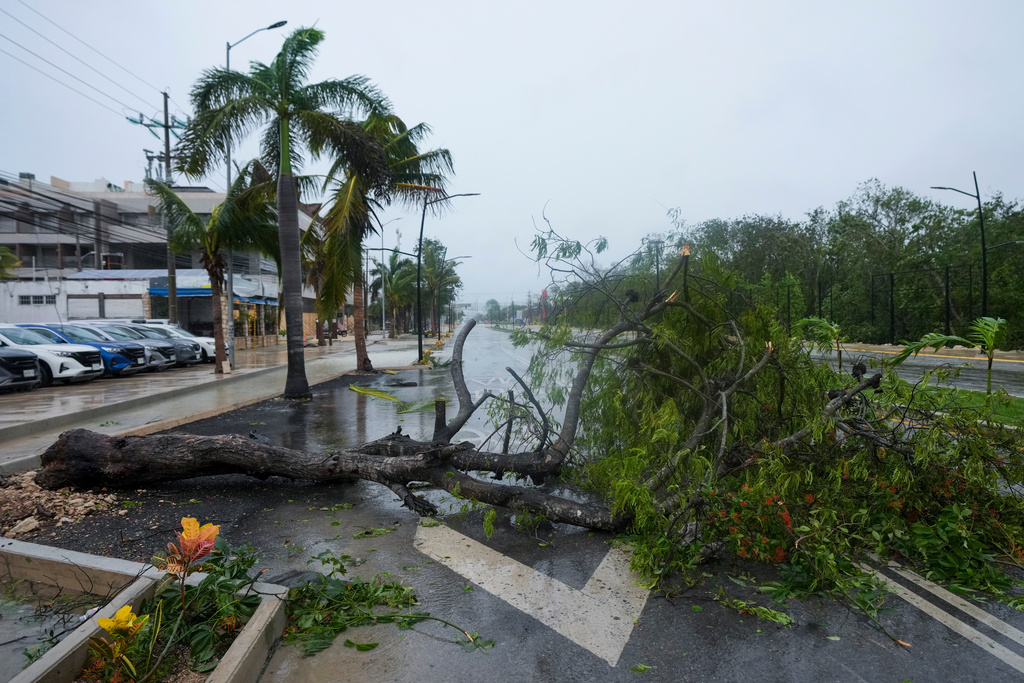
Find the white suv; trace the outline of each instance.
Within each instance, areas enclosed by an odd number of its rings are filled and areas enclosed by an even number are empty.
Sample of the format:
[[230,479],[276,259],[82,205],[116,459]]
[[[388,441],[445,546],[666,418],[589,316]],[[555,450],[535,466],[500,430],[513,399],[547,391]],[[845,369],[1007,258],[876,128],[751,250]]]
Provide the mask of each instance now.
[[55,343],[49,338],[35,331],[7,324],[0,324],[0,346],[19,348],[33,352],[39,359],[43,385],[48,387],[53,381],[74,382],[84,382],[102,376],[104,368],[100,352],[96,347],[67,343]]
[[169,324],[159,323],[151,323],[147,322],[141,324],[148,328],[152,329],[166,338],[173,339],[186,339],[190,341],[198,343],[202,349],[202,362],[211,362],[215,359],[216,351],[215,339],[212,337],[202,337],[194,335],[190,332],[181,328]]

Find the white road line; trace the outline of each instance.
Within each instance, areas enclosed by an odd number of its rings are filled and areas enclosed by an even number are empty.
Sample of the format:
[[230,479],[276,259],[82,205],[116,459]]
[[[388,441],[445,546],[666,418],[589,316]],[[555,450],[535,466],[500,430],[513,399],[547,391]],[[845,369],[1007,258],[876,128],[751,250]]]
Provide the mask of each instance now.
[[888,561],[888,567],[897,574],[910,581],[957,608],[1006,637],[1024,646],[1024,633],[947,590],[909,570],[903,569],[901,565],[893,561]]
[[921,597],[881,574],[868,565],[857,563],[859,567],[864,571],[876,577],[898,596],[927,614],[988,653],[998,658],[1024,674],[1024,658],[1012,652],[1005,647],[995,642],[976,629],[940,609]]
[[415,545],[419,550],[463,576],[513,607],[527,614],[615,666],[645,605],[649,591],[636,585],[630,572],[628,554],[621,549],[611,549],[582,590],[574,588],[491,549],[445,526],[417,528]]

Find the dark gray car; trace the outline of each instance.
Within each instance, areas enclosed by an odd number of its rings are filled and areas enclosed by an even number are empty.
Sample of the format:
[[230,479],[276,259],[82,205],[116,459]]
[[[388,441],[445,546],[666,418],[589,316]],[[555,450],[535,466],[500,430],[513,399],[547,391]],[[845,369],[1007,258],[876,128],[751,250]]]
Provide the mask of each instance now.
[[34,388],[40,386],[42,377],[37,356],[29,351],[7,347],[0,347],[0,391],[19,389]]

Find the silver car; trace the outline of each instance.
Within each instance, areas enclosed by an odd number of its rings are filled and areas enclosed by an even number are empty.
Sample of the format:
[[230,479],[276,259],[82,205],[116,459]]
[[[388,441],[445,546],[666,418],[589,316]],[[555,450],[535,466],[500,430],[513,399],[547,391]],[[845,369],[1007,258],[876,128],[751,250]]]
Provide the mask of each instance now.
[[119,325],[107,324],[99,321],[93,322],[75,321],[72,325],[97,331],[108,339],[116,341],[127,341],[139,343],[145,348],[146,367],[150,370],[160,370],[173,367],[176,361],[175,348],[169,341],[149,339],[134,331]]

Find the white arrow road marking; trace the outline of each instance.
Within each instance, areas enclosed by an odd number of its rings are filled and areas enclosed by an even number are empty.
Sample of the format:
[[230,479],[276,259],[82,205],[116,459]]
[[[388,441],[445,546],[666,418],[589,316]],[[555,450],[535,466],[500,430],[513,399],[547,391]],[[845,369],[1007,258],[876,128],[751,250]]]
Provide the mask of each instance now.
[[629,569],[629,556],[623,549],[611,548],[583,589],[577,589],[537,571],[445,526],[433,527],[418,527],[415,542],[417,549],[471,581],[488,592],[539,621],[615,666],[631,634],[635,619],[639,619],[650,591],[637,586]]
[[986,636],[981,632],[969,625],[938,608],[926,600],[876,571],[866,564],[857,564],[861,569],[881,580],[892,591],[899,597],[913,605],[985,651],[1001,660],[1019,671],[1024,672],[1024,659]]

